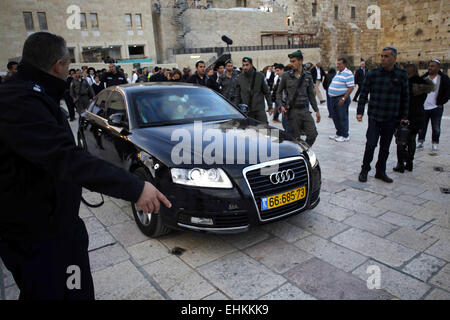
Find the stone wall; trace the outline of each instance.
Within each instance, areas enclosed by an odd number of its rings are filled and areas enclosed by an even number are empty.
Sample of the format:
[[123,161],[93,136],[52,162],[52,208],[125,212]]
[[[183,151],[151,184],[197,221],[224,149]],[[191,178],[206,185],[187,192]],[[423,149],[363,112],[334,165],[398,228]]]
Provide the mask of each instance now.
[[450,62],[450,51],[449,47],[450,41],[450,2],[447,0],[430,0],[426,1],[404,0],[393,1],[383,0],[379,0],[378,3],[381,9],[381,25],[382,29],[379,33],[378,38],[378,49],[381,50],[384,46],[392,45],[398,48],[399,52],[398,60],[405,62],[409,61],[413,62],[428,61],[433,58],[437,58],[444,62]]
[[[376,49],[377,37],[377,32],[368,32],[366,24],[368,6],[377,3],[373,0],[345,0],[325,1],[304,1],[300,2],[293,0],[286,0],[279,3],[287,4],[287,9],[286,13],[292,20],[291,30],[295,32],[299,32],[312,33],[316,34],[321,50],[321,62],[326,67],[331,66],[335,66],[337,57],[346,56],[352,64],[359,64],[360,59],[367,59],[372,56]],[[315,17],[313,15],[313,2],[317,4]],[[337,18],[335,16],[335,6],[339,7]],[[352,7],[355,7],[355,16],[352,18]]]
[[258,10],[250,11],[244,10],[210,9],[208,10],[187,10],[183,16],[183,21],[185,40],[185,47],[191,48],[223,46],[224,42],[221,39],[222,35],[226,35],[233,39],[233,45],[239,46],[248,45],[261,45],[261,31],[287,31],[288,29],[285,23],[285,16],[281,13],[264,13]]

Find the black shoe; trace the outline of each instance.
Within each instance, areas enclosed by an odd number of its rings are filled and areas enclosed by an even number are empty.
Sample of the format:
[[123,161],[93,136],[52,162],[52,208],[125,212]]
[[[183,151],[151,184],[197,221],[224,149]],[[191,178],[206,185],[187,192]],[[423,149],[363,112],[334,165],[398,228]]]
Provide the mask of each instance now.
[[405,169],[411,172],[413,171],[413,163],[411,162],[407,162],[405,166]]
[[401,173],[405,173],[404,172],[405,167],[402,164],[398,163],[396,167],[393,168],[393,171]]
[[354,99],[353,102],[358,102],[358,100],[356,99]]
[[393,181],[393,179],[392,179],[385,174],[387,173],[376,173],[375,176],[376,179],[379,179],[387,183],[392,183]]
[[320,104],[327,102],[325,101],[327,100],[323,100],[319,102],[321,103]]
[[367,178],[368,172],[363,170],[362,170],[359,175],[359,181],[362,182],[367,182]]
[[70,118],[70,120],[71,122],[76,120],[76,118]]

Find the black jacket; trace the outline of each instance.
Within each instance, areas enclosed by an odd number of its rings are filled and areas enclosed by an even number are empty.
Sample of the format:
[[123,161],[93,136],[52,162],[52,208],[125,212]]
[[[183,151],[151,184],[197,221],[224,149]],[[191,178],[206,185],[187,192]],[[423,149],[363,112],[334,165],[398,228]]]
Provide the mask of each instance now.
[[357,85],[361,87],[368,72],[367,68],[365,68],[365,74],[363,71],[360,66],[356,72],[355,73],[355,82]]
[[103,88],[106,83],[106,87],[124,84],[127,84],[128,82],[124,74],[118,72],[115,74],[114,74],[110,72],[107,72],[103,74],[101,80],[100,78],[101,85]]
[[276,84],[274,81],[274,84],[272,92],[272,102],[275,102],[276,100],[276,95],[280,81],[281,81],[281,76],[277,78]]
[[408,119],[410,122],[410,128],[416,132],[424,126],[425,120],[424,102],[426,101],[427,94],[434,90],[434,85],[431,80],[422,78],[416,75],[408,79],[410,99],[408,115]]
[[66,90],[70,90],[70,87],[73,80],[73,77],[72,76],[68,76],[66,80]]
[[[437,104],[435,105],[442,106],[447,103],[450,98],[450,80],[448,76],[440,71],[439,70],[439,74],[441,77],[440,85],[437,97],[436,103]],[[421,77],[425,78],[429,76],[428,72]]]
[[189,83],[205,86],[214,90],[217,92],[221,92],[220,91],[219,87],[216,81],[212,78],[207,75],[206,75],[202,78],[199,77],[196,71],[187,81]]
[[92,88],[94,92],[95,96],[99,94],[104,88],[104,86],[103,88],[100,82],[98,86],[95,82],[94,82],[92,86]]
[[[310,70],[310,72],[313,78],[313,82],[316,83],[317,79],[317,73],[316,66],[313,66]],[[321,66],[320,68],[321,76],[321,80],[319,81],[323,82],[325,75],[324,69]]]
[[155,74],[154,74],[149,78],[149,82],[164,82],[169,80],[165,77],[165,75],[159,72]]
[[328,89],[333,79],[336,74],[337,73],[332,73],[328,72],[324,77],[324,80],[322,84],[326,92],[328,92]]
[[59,105],[60,100],[66,87],[66,82],[50,75],[28,64],[20,64],[16,75],[7,83],[0,86],[0,171],[0,238],[14,240],[36,240],[55,237],[74,227],[78,217],[82,187],[108,195],[130,201],[137,201],[143,189],[144,182],[131,174],[91,155],[76,145],[70,126]]

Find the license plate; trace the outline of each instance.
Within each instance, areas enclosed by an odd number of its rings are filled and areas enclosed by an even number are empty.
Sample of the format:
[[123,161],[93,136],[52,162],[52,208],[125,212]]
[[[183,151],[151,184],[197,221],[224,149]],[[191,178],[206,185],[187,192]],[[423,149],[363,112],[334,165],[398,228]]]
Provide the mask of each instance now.
[[304,186],[299,188],[278,194],[267,197],[261,199],[262,203],[261,208],[262,206],[262,211],[268,210],[283,206],[305,198],[306,196],[306,187]]

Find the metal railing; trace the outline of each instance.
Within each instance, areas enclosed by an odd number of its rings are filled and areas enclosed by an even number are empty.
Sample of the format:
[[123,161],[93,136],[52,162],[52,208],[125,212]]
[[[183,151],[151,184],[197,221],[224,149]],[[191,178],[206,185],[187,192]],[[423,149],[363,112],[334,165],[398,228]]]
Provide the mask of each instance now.
[[[275,50],[293,49],[310,48],[319,48],[319,43],[306,41],[302,44],[280,45],[274,45],[252,46],[233,46],[229,48],[230,52],[247,51],[252,51]],[[205,47],[201,48],[185,48],[173,49],[173,54],[187,54],[210,53],[216,53],[221,54],[228,51],[226,47]]]

